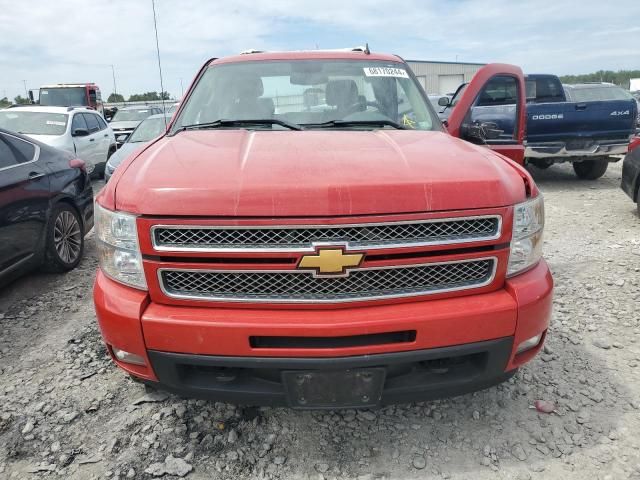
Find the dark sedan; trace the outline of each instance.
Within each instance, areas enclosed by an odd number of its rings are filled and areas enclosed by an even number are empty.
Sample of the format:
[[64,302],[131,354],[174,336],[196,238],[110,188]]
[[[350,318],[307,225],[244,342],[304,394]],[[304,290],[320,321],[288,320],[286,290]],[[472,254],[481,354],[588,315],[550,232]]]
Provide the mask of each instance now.
[[636,137],[630,142],[629,150],[623,161],[622,178],[621,188],[637,205],[638,213],[640,216],[640,137]]
[[38,267],[50,272],[63,272],[73,269],[80,261],[83,253],[85,236],[93,226],[93,189],[83,161],[64,151],[56,149],[22,135],[0,129],[0,285],[4,285],[19,275]]

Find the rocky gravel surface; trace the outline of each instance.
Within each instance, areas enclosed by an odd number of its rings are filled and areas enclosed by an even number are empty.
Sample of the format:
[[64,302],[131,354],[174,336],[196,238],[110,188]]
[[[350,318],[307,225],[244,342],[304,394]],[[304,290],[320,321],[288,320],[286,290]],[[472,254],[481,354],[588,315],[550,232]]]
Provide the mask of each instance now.
[[[62,478],[67,479],[289,479],[519,479],[640,479],[640,222],[633,205],[619,189],[621,166],[617,164],[598,182],[577,181],[568,165],[533,172],[547,200],[546,255],[556,279],[555,311],[546,346],[541,355],[505,384],[477,393],[434,402],[395,406],[373,411],[303,412],[268,408],[260,409],[186,399],[158,392],[147,392],[110,363],[96,327],[91,298],[91,286],[96,266],[94,236],[88,237],[86,257],[78,269],[63,276],[31,274],[0,292],[0,479]],[[538,399],[551,403],[552,413],[541,413],[533,406]]]

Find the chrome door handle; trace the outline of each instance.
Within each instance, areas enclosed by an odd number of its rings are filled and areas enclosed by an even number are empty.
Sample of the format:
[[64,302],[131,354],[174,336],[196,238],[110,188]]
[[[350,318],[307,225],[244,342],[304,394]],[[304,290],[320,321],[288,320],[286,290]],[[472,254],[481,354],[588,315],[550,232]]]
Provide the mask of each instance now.
[[93,138],[88,140],[91,142],[94,142],[96,140]]
[[40,172],[37,172],[33,171],[28,174],[28,178],[31,180],[40,178],[45,177],[45,174]]

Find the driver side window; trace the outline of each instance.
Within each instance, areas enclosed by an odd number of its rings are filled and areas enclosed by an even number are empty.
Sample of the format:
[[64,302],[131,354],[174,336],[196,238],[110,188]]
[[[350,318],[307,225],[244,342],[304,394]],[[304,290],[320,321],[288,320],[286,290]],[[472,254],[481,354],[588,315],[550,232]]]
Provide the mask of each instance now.
[[492,123],[496,124],[498,129],[502,131],[498,140],[510,140],[514,138],[517,120],[518,86],[518,82],[515,77],[504,75],[497,75],[488,81],[478,96],[470,113],[472,123]]

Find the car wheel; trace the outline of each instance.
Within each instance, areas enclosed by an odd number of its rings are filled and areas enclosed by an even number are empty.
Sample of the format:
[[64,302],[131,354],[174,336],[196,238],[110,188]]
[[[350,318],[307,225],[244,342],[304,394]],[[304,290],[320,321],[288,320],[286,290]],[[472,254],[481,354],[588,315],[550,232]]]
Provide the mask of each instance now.
[[82,257],[84,246],[84,237],[82,223],[76,210],[71,206],[65,203],[59,203],[54,208],[49,222],[47,226],[45,250],[45,257],[43,269],[50,272],[63,272],[68,271],[76,267],[80,261]]
[[573,168],[577,176],[582,179],[593,180],[600,178],[604,175],[608,167],[608,160],[604,159],[600,159],[596,160],[590,160],[572,163]]
[[93,171],[90,175],[90,179],[94,180],[103,178],[105,169],[105,163],[101,163],[101,164],[96,165]]

